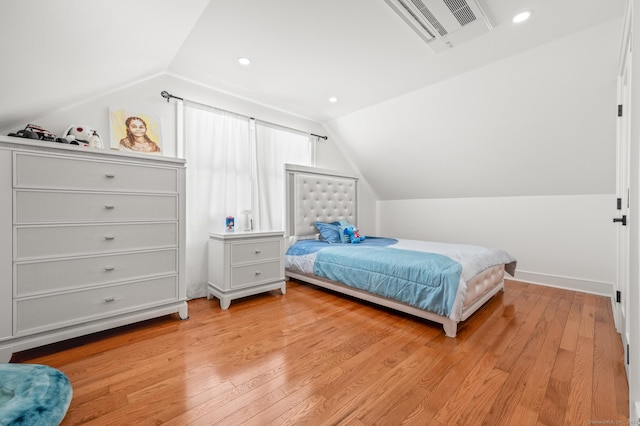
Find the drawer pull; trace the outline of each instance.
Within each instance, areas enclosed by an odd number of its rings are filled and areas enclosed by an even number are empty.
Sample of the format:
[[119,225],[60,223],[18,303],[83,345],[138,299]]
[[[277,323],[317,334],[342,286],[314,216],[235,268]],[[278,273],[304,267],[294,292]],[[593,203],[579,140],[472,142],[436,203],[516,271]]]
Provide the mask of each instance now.
[[105,236],[105,240],[106,240],[110,241],[115,239],[115,237],[113,236]]
[[114,209],[116,207],[113,205],[105,205],[105,209],[110,210]]
[[262,251],[260,249],[256,249],[255,252],[256,254],[260,254]]
[[255,274],[257,276],[261,275],[261,272],[260,271],[256,271]]
[[105,178],[115,178],[115,175],[113,174],[108,173],[104,175],[107,177]]
[[115,267],[111,266],[107,266],[109,267],[105,267],[104,270],[108,272],[115,270]]
[[104,301],[106,303],[113,302],[115,301],[115,297],[107,297],[109,298],[105,298]]

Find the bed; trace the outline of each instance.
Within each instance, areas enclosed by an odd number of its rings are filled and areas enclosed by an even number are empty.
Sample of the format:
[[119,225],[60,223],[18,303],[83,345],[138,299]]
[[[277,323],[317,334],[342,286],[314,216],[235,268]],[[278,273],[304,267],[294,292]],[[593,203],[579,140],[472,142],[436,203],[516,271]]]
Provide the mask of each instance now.
[[344,227],[358,223],[358,177],[350,174],[304,166],[287,164],[285,168],[286,202],[286,229],[287,250],[285,256],[285,276],[321,287],[442,324],[446,336],[455,338],[459,323],[466,320],[497,293],[504,290],[504,274],[515,275],[516,261],[507,251],[470,245],[367,236],[356,244],[350,243]]

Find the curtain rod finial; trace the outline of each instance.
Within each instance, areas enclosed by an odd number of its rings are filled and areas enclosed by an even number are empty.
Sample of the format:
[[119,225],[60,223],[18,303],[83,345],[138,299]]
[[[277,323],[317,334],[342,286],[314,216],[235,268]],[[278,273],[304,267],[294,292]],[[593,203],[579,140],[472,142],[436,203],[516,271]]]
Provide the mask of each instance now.
[[310,135],[316,137],[320,139],[327,140],[328,138],[328,136],[323,136],[311,133]]
[[166,91],[162,91],[161,94],[162,97],[167,99],[167,102],[169,102],[171,98],[173,98],[182,101],[185,99],[178,97],[171,94]]

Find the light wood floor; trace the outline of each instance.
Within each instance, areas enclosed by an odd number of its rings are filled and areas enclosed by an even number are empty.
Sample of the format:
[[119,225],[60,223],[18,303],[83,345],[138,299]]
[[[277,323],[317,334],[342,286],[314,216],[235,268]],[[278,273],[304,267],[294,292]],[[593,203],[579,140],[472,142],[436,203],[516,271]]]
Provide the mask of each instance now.
[[554,425],[625,424],[628,417],[628,391],[620,339],[614,327],[608,298],[508,281],[504,290],[460,327],[457,339],[447,338],[440,326],[291,281],[286,296],[273,292],[232,302],[229,311],[221,311],[216,300],[197,299],[189,303],[190,319],[182,321],[170,316],[55,345],[15,354],[11,362],[40,363],[58,368],[69,376],[75,393],[63,425],[174,425],[307,424],[384,425],[417,424]]

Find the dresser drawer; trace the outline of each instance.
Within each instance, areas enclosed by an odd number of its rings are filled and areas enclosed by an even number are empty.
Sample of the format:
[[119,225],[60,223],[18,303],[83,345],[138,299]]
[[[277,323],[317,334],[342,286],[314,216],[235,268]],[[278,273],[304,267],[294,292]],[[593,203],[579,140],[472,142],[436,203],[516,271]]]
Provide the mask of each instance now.
[[115,285],[38,297],[20,299],[14,300],[15,318],[14,331],[17,335],[34,333],[85,322],[90,320],[142,309],[177,300],[178,296],[178,276],[169,276]]
[[258,263],[232,267],[231,272],[231,289],[234,289],[251,286],[265,282],[270,282],[276,280],[280,280],[284,279],[284,271],[280,260],[274,260],[276,261]]
[[281,251],[283,250],[280,239],[265,239],[263,240],[254,240],[243,242],[233,242],[231,245],[231,264],[234,265],[243,263],[260,261],[272,259],[279,259],[282,255]]
[[178,178],[177,169],[103,161],[81,158],[68,158],[20,153],[15,153],[15,171],[14,186],[21,188],[61,189],[84,190],[147,192],[157,192],[178,193]]
[[57,257],[74,255],[91,254],[178,246],[178,231],[176,222],[169,223],[149,223],[115,224],[42,226],[33,226],[15,227],[15,245],[14,254],[15,260],[22,260],[45,257]]
[[101,284],[129,280],[154,275],[170,274],[177,273],[177,250],[173,249],[144,252],[138,252],[66,259],[19,263],[15,264],[16,293],[14,297],[94,286]]
[[87,222],[146,221],[178,220],[178,200],[176,195],[130,194],[87,193],[79,192],[45,191],[15,190],[15,197],[16,202],[14,219],[16,224],[41,223]]

